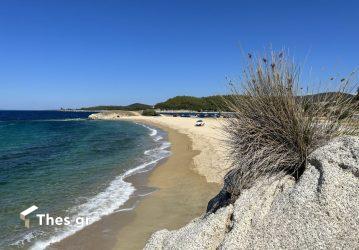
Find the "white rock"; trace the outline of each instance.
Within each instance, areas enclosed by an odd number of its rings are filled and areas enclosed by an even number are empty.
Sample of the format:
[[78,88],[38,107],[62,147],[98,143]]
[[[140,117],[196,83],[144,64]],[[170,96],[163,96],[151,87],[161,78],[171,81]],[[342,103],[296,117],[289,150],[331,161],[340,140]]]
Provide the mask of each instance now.
[[[258,180],[252,188],[243,191],[234,204],[234,209],[230,206],[221,209],[205,218],[201,217],[193,221],[185,227],[175,231],[162,230],[154,234],[146,246],[146,249],[338,249],[359,249],[359,137],[344,137],[339,138],[320,148],[310,155],[307,168],[297,182],[290,175],[280,179],[270,178]],[[232,219],[230,224],[228,219]]]
[[162,249],[216,249],[223,240],[225,234],[231,226],[231,222],[230,217],[233,212],[233,206],[231,205],[220,209],[214,214],[211,214],[206,217],[202,217],[194,220],[183,228],[175,231],[161,230],[152,235],[145,248],[146,250],[155,249],[157,250]]

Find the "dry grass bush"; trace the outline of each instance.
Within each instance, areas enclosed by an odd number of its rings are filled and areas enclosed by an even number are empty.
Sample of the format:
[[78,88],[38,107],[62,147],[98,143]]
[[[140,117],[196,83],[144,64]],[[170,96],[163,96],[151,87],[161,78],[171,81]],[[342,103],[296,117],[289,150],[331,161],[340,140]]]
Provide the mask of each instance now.
[[234,167],[227,175],[225,179],[226,185],[230,186],[238,191],[250,187],[257,178],[264,176],[289,174],[298,179],[306,164],[307,156],[314,150],[334,137],[346,134],[357,134],[357,126],[352,126],[354,113],[358,110],[358,101],[346,93],[351,85],[350,79],[343,79],[339,80],[341,86],[338,92],[316,96],[310,95],[304,96],[299,86],[300,69],[296,64],[290,61],[284,52],[272,52],[267,56],[263,57],[248,55],[248,65],[244,71],[240,87],[235,87],[232,83],[232,97],[230,101],[226,100],[230,109],[235,112],[235,117],[226,120],[225,128],[231,151],[231,156],[234,160]]

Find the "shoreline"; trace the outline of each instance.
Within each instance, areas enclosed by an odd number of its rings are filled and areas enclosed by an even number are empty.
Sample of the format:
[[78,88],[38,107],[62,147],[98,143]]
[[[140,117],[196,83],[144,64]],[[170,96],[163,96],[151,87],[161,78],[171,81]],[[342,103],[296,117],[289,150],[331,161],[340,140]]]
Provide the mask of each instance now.
[[[126,181],[131,183],[136,189],[135,193],[115,212],[88,226],[74,234],[51,246],[47,249],[77,249],[78,246],[84,246],[88,249],[142,249],[152,233],[163,228],[174,229],[184,225],[194,218],[204,213],[208,201],[217,193],[220,188],[218,184],[208,183],[204,177],[198,174],[195,168],[194,158],[201,152],[193,149],[193,143],[189,136],[173,128],[149,121],[145,121],[138,119],[119,119],[122,120],[128,120],[155,127],[165,131],[168,136],[168,140],[171,144],[171,155],[164,159],[160,160],[154,168],[144,173],[139,173],[125,178]],[[189,187],[198,187],[195,193],[192,201],[189,194],[194,191],[185,189]],[[151,209],[157,214],[153,217],[148,214]],[[186,200],[186,204],[178,204],[176,200],[181,201]],[[162,211],[157,211],[164,206],[167,208]],[[172,183],[168,183],[167,179],[171,179]]]
[[121,116],[119,117],[110,113],[97,113],[90,116],[93,120],[115,120],[132,121],[147,124],[164,129],[168,128],[176,131],[189,137],[192,142],[193,151],[194,149],[200,152],[193,157],[195,171],[206,178],[207,182],[212,183],[223,184],[223,179],[226,173],[230,170],[231,166],[227,144],[225,140],[226,136],[222,128],[226,121],[224,118],[201,118],[205,121],[205,126],[199,127],[194,126],[198,118],[187,117],[155,116]]
[[[170,229],[178,229],[205,212],[208,201],[219,191],[220,187],[218,184],[208,183],[204,176],[199,175],[195,170],[194,161],[194,157],[200,153],[198,150],[193,150],[192,141],[188,136],[170,127],[156,124],[149,122],[144,123],[148,125],[158,127],[167,132],[171,146],[172,155],[161,164],[157,165],[148,178],[149,185],[158,188],[155,192],[141,200],[138,205],[133,211],[135,215],[132,221],[124,226],[118,233],[118,240],[115,249],[142,249],[145,245],[151,235],[155,232],[164,228]],[[137,120],[135,122],[144,122]]]
[[[157,127],[142,125],[150,131],[149,135],[152,139],[158,142],[161,146],[149,150],[160,150],[162,155],[159,155],[159,158],[148,161],[129,169],[118,176],[115,176],[115,180],[119,178],[130,186],[133,190],[127,199],[123,204],[117,207],[110,213],[104,216],[100,219],[61,239],[53,243],[49,243],[52,239],[56,239],[57,235],[54,235],[49,239],[41,241],[42,240],[35,241],[34,249],[42,249],[45,244],[47,249],[78,249],[84,246],[88,249],[111,249],[116,241],[116,232],[123,226],[123,222],[116,219],[120,215],[124,212],[126,213],[134,208],[142,198],[150,194],[155,191],[155,188],[148,186],[147,183],[148,176],[156,167],[164,162],[170,155],[170,146],[168,142],[167,133]],[[113,190],[115,192],[122,192],[121,189]],[[113,223],[115,218],[117,223]],[[93,239],[97,239],[92,242],[90,241]],[[128,220],[125,217],[125,222]]]

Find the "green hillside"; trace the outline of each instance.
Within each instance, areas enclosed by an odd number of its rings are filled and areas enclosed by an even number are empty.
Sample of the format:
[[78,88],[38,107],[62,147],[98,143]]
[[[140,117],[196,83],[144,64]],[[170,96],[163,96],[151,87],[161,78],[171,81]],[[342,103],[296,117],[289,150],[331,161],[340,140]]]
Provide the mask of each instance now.
[[124,106],[115,106],[111,105],[107,106],[100,106],[84,107],[80,109],[82,110],[121,110],[132,111],[136,111],[150,109],[153,107],[150,105],[148,105],[139,103],[135,103],[130,105]]
[[182,96],[177,96],[169,99],[164,102],[158,103],[155,106],[156,109],[167,110],[182,110],[205,111],[228,111],[225,104],[225,98],[229,98],[229,96],[223,96],[218,95],[214,96],[204,97]]

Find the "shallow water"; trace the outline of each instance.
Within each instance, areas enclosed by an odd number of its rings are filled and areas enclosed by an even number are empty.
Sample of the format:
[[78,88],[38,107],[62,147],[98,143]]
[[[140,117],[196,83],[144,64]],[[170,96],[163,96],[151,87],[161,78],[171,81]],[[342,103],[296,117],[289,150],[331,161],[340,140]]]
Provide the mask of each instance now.
[[[143,125],[122,121],[95,121],[87,120],[88,113],[59,112],[49,111],[44,112],[19,111],[5,112],[0,110],[0,248],[26,249],[30,247],[34,249],[41,249],[70,235],[84,227],[84,224],[77,225],[73,220],[78,217],[86,217],[92,223],[113,212],[126,201],[135,190],[132,184],[124,181],[125,177],[139,171],[153,167],[160,160],[169,155],[168,142],[164,141],[164,132]],[[48,213],[53,217],[69,217],[71,224],[66,226],[40,226],[35,215],[30,216],[31,220],[31,229],[24,228],[24,221],[19,219],[19,213],[32,205],[40,207],[34,214]]]

